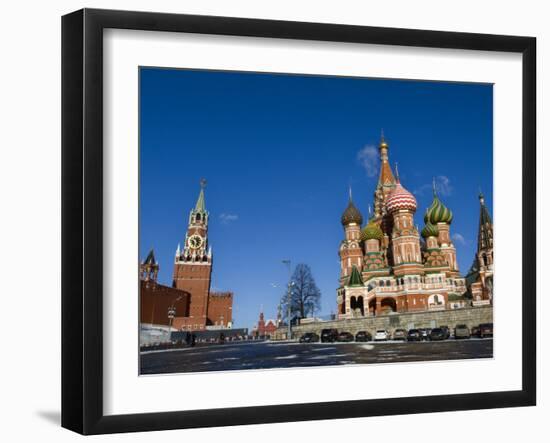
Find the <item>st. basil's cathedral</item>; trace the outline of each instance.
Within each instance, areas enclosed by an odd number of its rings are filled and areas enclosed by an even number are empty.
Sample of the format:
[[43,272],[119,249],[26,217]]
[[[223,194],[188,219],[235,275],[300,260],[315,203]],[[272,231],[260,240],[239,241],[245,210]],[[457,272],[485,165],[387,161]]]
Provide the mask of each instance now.
[[482,195],[480,193],[480,220],[478,238],[478,248],[472,267],[465,278],[461,277],[451,236],[452,211],[440,200],[434,184],[432,205],[424,213],[424,225],[420,232],[414,221],[414,215],[417,210],[417,199],[401,184],[397,169],[393,172],[389,162],[389,146],[383,136],[379,145],[380,163],[379,179],[374,194],[373,214],[369,209],[369,219],[363,228],[363,216],[352,200],[351,191],[348,205],[341,217],[345,237],[340,245],[339,252],[341,268],[340,285],[337,292],[338,318],[342,319],[403,312],[456,309],[471,306],[488,305],[492,303],[493,259],[493,234],[492,221]]

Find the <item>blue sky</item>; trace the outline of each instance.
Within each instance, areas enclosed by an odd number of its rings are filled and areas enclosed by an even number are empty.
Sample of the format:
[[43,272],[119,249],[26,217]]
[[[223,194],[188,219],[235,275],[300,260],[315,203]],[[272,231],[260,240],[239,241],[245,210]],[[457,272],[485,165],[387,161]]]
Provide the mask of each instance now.
[[261,304],[268,319],[274,316],[289,273],[280,260],[309,264],[322,294],[322,315],[334,311],[339,271],[338,246],[343,236],[340,217],[347,204],[348,186],[352,185],[354,201],[366,218],[378,177],[376,150],[382,127],[389,145],[390,162],[399,164],[401,183],[416,196],[420,207],[414,219],[421,228],[424,209],[431,204],[431,179],[436,176],[441,200],[455,213],[452,226],[460,269],[463,275],[471,265],[476,246],[479,211],[478,193],[481,187],[492,214],[492,85],[356,78],[140,68],[140,255],[142,259],[153,246],[160,265],[160,282],[170,285],[175,249],[185,236],[189,210],[195,205],[201,177],[207,178],[206,202],[210,215],[209,240],[214,256],[212,289],[234,291],[235,326],[250,327],[256,322]]

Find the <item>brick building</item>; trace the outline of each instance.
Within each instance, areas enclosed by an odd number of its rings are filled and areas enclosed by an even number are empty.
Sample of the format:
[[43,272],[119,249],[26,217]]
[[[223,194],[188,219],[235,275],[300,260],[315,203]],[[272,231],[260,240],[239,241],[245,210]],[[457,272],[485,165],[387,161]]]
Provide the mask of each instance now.
[[267,321],[265,320],[263,310],[261,310],[259,316],[258,323],[254,327],[252,331],[252,335],[256,337],[269,337],[273,336],[278,326],[279,320],[268,319]]
[[[154,258],[152,250],[140,266],[141,290],[141,323],[150,323],[150,319],[160,321],[154,324],[171,324],[176,330],[191,330],[198,331],[210,328],[230,328],[232,324],[232,314],[233,292],[210,292],[212,268],[212,250],[208,243],[208,226],[209,214],[206,208],[204,190],[206,182],[202,179],[200,192],[195,206],[190,212],[183,250],[179,244],[176,251],[173,273],[172,288],[157,283],[158,271],[159,267]],[[162,316],[168,317],[168,308],[175,307],[170,320],[166,320]],[[162,314],[155,314],[159,305],[164,307]],[[175,306],[168,301],[177,300]]]

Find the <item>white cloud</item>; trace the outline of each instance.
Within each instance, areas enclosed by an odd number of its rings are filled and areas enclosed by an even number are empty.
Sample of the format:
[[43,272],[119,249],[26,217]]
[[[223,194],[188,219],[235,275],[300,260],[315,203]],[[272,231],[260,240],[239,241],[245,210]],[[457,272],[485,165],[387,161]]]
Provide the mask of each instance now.
[[368,177],[375,177],[378,172],[379,161],[377,148],[373,145],[365,145],[357,154],[357,159],[365,170]]
[[221,223],[226,224],[238,220],[238,216],[237,214],[223,213],[219,216]]
[[[452,195],[453,187],[450,180],[447,176],[442,175],[434,177],[436,188],[437,194],[444,197]],[[433,187],[433,183],[427,183],[414,190],[413,193],[417,195],[424,195],[427,191],[431,192]]]
[[459,233],[455,233],[452,235],[452,239],[456,242],[461,244],[464,245],[466,244],[466,241],[464,237]]

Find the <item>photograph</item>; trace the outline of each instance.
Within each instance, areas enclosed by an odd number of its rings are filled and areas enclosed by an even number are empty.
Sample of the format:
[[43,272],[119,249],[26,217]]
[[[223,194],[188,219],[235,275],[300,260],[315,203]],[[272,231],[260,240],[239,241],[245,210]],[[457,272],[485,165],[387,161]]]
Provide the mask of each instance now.
[[139,263],[135,263],[139,290],[139,375],[221,371],[259,370],[493,358],[493,84],[192,69],[139,66]]

